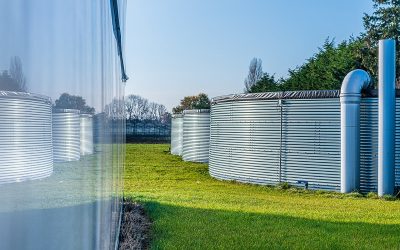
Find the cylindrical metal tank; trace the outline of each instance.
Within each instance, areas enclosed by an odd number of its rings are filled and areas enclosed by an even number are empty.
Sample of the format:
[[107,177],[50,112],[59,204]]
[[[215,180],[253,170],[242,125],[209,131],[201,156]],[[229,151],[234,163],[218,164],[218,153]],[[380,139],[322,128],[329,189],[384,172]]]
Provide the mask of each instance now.
[[183,137],[183,115],[181,114],[175,114],[172,116],[171,125],[171,154],[180,156],[182,155]]
[[306,182],[309,188],[315,189],[340,190],[340,104],[338,91],[310,92],[299,91],[295,92],[244,94],[213,98],[211,112],[210,151],[209,169],[211,176],[220,179],[238,181],[257,184],[276,184],[280,182],[287,182],[293,185],[303,186]]
[[79,110],[69,109],[54,109],[53,112],[53,154],[55,162],[76,161],[80,159],[80,119]]
[[93,140],[94,140],[93,135],[93,116],[89,114],[81,114],[80,117],[80,154],[83,155],[88,155],[93,154],[94,149]]
[[[319,92],[298,91],[281,93],[263,93],[218,97],[213,99],[211,111],[210,154],[209,171],[212,176],[219,179],[230,180],[259,184],[276,184],[280,182],[287,182],[294,185],[302,185],[305,181],[312,189],[340,190],[340,113],[339,92]],[[377,191],[378,155],[378,102],[377,93],[372,92],[366,97],[361,99],[360,110],[360,191],[364,192]],[[400,188],[400,125],[397,123],[395,137],[395,186]],[[400,101],[396,99],[396,116],[400,116]]]
[[182,157],[184,161],[199,162],[208,162],[209,156],[210,125],[210,109],[197,109],[195,110],[185,110],[183,113],[183,142]]
[[50,98],[38,95],[28,93],[0,91],[0,184],[43,178],[51,175],[53,171],[52,146],[51,119],[51,102]]

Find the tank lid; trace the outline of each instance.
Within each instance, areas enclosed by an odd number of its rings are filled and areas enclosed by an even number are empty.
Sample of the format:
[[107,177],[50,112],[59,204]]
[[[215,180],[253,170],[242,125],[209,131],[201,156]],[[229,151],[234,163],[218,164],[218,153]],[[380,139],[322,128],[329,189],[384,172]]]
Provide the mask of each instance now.
[[28,92],[22,92],[4,91],[0,91],[0,98],[4,98],[21,99],[26,99],[40,101],[51,104],[51,98],[43,95],[30,93]]
[[184,110],[183,112],[183,116],[184,114],[195,113],[210,113],[210,109],[193,109],[189,110]]
[[340,90],[308,90],[306,91],[289,91],[273,92],[253,93],[249,93],[235,94],[227,95],[216,97],[211,100],[212,104],[223,102],[231,101],[252,100],[265,100],[272,99],[270,100],[283,99],[310,99],[333,98],[340,98]]
[[79,114],[80,112],[79,110],[75,109],[53,109],[53,113],[74,113]]

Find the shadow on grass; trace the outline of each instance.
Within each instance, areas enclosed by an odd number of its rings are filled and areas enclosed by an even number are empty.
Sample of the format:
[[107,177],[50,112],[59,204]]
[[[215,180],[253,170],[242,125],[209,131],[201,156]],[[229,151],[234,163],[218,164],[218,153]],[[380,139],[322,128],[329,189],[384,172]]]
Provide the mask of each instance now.
[[347,222],[332,222],[277,215],[193,208],[168,205],[152,202],[143,202],[145,208],[153,222],[152,235],[152,248],[161,249],[261,249],[269,248],[289,249],[341,249],[345,248],[362,249],[400,249],[400,225],[393,225]]

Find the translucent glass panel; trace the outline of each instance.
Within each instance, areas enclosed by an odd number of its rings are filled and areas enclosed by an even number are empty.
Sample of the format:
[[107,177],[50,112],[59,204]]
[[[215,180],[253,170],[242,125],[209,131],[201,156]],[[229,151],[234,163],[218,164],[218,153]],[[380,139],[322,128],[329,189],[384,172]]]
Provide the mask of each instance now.
[[123,41],[126,0],[117,0],[118,20],[113,20],[112,0],[70,0],[66,1],[32,0],[0,0],[0,189],[0,249],[113,249],[116,245],[120,218],[122,191],[122,173],[124,153],[125,128],[123,110],[124,87],[120,56],[115,29],[119,21],[120,33]]

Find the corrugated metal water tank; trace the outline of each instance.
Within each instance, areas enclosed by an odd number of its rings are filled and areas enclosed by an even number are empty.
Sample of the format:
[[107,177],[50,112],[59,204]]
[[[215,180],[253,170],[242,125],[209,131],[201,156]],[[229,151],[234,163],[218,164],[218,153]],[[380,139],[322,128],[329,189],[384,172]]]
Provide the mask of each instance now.
[[53,143],[54,161],[56,162],[75,161],[80,159],[80,119],[79,110],[69,109],[54,109],[53,112]]
[[185,110],[183,113],[183,142],[182,157],[184,161],[199,162],[208,162],[209,156],[209,150],[210,128],[210,109],[197,109],[195,110]]
[[94,142],[93,129],[93,116],[89,114],[81,114],[80,117],[80,154],[83,155],[88,155],[93,154],[94,149],[93,140]]
[[[286,182],[296,185],[301,185],[298,181],[307,181],[310,188],[339,191],[340,187],[340,103],[338,91],[298,91],[294,92],[247,94],[218,97],[213,99],[211,113],[210,152],[209,172],[214,178],[260,184],[276,184],[280,182]],[[374,97],[362,98],[360,109],[360,188],[361,192],[377,191],[378,120],[378,99]],[[400,186],[400,122],[396,122],[396,165],[395,174],[396,186]],[[396,116],[400,118],[400,98],[397,97]]]
[[175,114],[172,116],[171,125],[171,154],[180,156],[182,155],[183,137],[183,115],[181,114]]
[[0,91],[0,184],[43,178],[51,175],[53,171],[52,146],[51,119],[51,102],[50,98],[38,95],[27,93]]
[[311,189],[340,190],[340,105],[338,91],[328,91],[322,92],[308,91],[302,92],[269,93],[236,95],[214,98],[211,111],[210,154],[209,171],[212,176],[221,179],[260,184],[276,184],[280,182],[286,182],[296,185],[304,185],[297,182],[306,180]]

